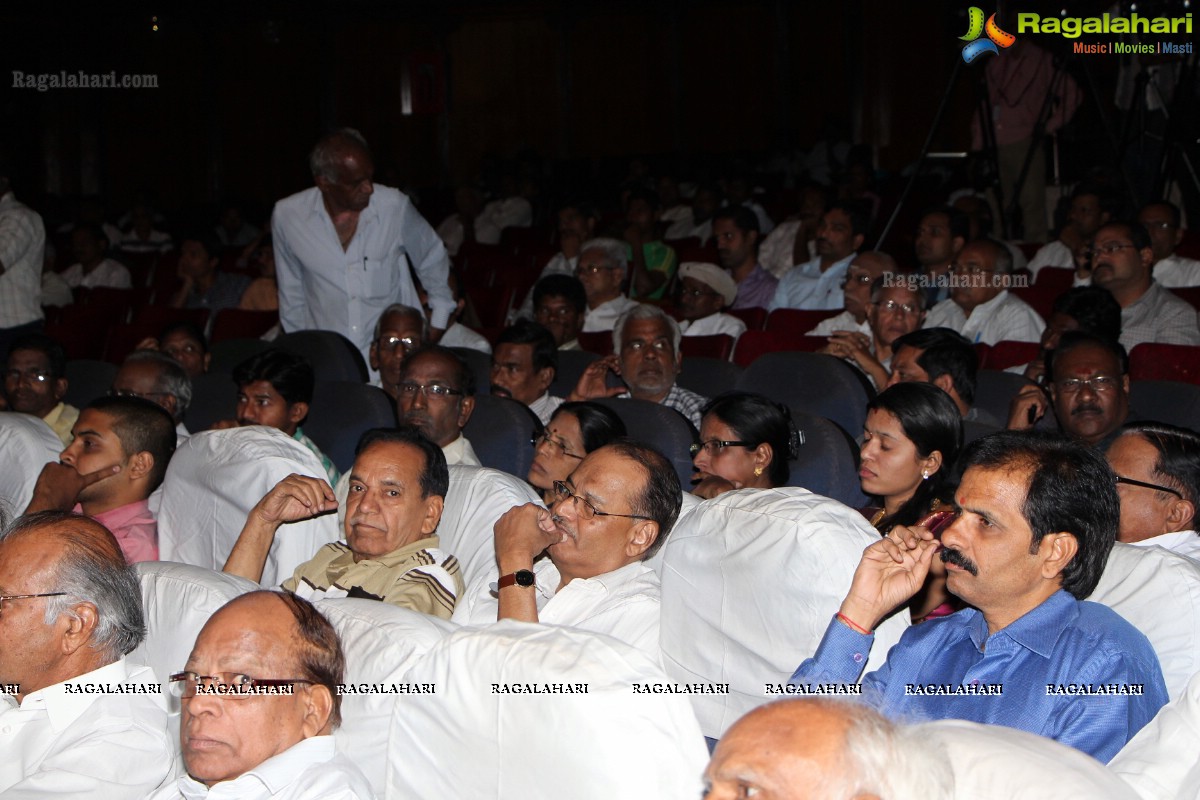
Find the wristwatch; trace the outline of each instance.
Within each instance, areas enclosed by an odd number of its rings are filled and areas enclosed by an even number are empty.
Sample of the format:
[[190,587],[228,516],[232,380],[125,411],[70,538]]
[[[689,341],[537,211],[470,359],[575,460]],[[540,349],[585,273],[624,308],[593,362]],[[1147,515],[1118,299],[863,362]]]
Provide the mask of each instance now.
[[535,581],[534,573],[531,570],[523,569],[500,577],[497,583],[497,588],[501,590],[509,586],[515,585],[523,587],[529,587],[534,585]]

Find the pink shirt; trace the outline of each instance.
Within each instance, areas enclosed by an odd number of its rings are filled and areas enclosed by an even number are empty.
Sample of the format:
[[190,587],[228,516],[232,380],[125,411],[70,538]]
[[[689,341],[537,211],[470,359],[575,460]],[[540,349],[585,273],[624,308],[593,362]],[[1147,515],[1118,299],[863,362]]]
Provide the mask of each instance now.
[[[157,523],[148,506],[148,500],[141,500],[95,515],[93,519],[105,526],[115,537],[128,563],[158,560],[159,555],[157,540]],[[78,504],[73,508],[73,513],[82,513],[82,507]]]

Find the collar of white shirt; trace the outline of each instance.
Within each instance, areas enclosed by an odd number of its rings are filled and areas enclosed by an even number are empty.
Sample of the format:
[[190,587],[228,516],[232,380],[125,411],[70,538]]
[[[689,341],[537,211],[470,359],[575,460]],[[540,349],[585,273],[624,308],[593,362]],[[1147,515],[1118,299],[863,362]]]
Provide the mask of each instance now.
[[179,779],[179,789],[182,796],[188,800],[204,800],[209,797],[211,791],[221,790],[220,796],[232,798],[258,795],[252,788],[260,785],[266,788],[269,796],[277,795],[295,781],[300,774],[314,765],[329,761],[335,757],[335,744],[333,736],[323,735],[302,740],[286,750],[270,758],[228,783],[219,783],[210,788],[188,776]]
[[155,682],[153,674],[148,668],[135,666],[131,672],[123,657],[111,664],[62,682],[44,688],[24,696],[20,705],[22,710],[45,709],[50,725],[56,732],[65,730],[89,708],[96,700],[107,695],[98,692],[83,690],[83,685],[113,685],[134,682],[151,683]]
[[1187,555],[1191,554],[1186,551],[1200,550],[1200,537],[1195,530],[1188,530],[1162,534],[1138,541],[1129,543],[1140,547],[1158,546],[1176,552],[1182,551]]
[[[324,203],[324,197],[318,187],[314,187],[316,190],[313,196],[313,201],[310,210],[310,215],[320,216],[323,215],[332,221],[332,218],[327,209]],[[379,213],[378,208],[378,204],[369,202],[367,207],[359,212],[359,219],[373,219],[378,220]]]

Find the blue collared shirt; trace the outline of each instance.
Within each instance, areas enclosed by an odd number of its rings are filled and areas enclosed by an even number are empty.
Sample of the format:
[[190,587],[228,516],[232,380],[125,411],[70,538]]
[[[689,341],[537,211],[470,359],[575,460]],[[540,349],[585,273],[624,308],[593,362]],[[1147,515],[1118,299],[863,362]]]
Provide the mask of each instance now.
[[788,308],[806,310],[830,310],[842,308],[845,303],[841,284],[856,253],[852,254],[831,265],[825,272],[821,271],[821,256],[816,256],[807,263],[795,266],[780,279],[769,309]]
[[[889,715],[913,721],[950,718],[1008,726],[1052,738],[1108,762],[1169,700],[1157,657],[1145,636],[1105,605],[1077,600],[1061,589],[1036,608],[990,637],[983,613],[971,608],[909,628],[889,653],[884,667],[862,678],[863,699]],[[855,632],[833,618],[814,657],[802,663],[790,680],[793,684],[852,683],[859,678],[874,638]]]

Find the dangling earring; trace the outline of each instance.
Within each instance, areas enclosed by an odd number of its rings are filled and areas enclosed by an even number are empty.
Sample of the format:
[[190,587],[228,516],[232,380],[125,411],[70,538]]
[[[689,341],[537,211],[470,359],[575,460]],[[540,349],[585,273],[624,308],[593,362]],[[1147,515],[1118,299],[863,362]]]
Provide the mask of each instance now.
[[922,476],[923,480],[928,480],[930,476],[930,473],[928,469],[924,469],[922,472]]
[[756,477],[760,477],[763,473],[764,469],[760,466],[754,469],[754,474]]

